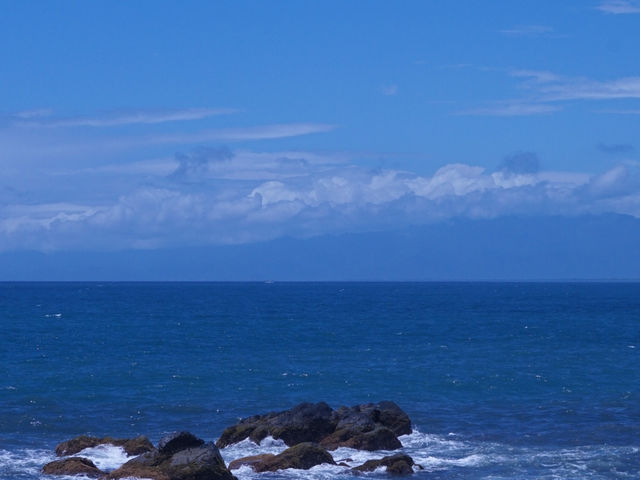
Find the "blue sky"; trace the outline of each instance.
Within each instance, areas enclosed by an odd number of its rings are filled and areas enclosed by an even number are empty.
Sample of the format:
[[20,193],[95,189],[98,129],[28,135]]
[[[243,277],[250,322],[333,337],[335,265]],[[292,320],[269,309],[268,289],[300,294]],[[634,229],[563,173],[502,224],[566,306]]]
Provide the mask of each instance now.
[[110,251],[250,244],[282,238],[397,230],[461,219],[622,214],[640,219],[640,1],[609,0],[456,2],[399,2],[110,2],[0,1],[0,252]]

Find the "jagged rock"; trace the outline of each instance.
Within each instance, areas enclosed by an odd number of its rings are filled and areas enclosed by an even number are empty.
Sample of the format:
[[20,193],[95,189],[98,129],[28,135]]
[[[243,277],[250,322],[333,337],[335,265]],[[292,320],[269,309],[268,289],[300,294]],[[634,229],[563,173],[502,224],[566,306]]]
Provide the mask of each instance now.
[[404,475],[413,473],[412,467],[414,463],[413,459],[409,456],[404,454],[397,454],[395,455],[383,457],[382,459],[370,460],[359,466],[352,469],[357,472],[371,472],[382,466],[385,466],[387,472],[393,474]]
[[229,470],[234,470],[238,469],[243,466],[249,466],[255,470],[255,465],[262,463],[276,456],[273,454],[259,454],[256,455],[244,457],[231,461],[228,466]]
[[105,444],[110,444],[116,446],[121,446],[129,456],[141,454],[150,451],[154,449],[153,445],[146,436],[139,436],[132,439],[118,439],[111,437],[103,437],[101,438],[82,435],[61,443],[57,446],[55,451],[57,456],[64,456],[73,455],[87,448],[90,448]]
[[85,476],[98,478],[103,476],[106,474],[98,469],[92,461],[86,458],[80,457],[73,457],[54,461],[47,464],[41,469],[44,474],[55,475],[85,475]]
[[198,438],[189,432],[183,431],[181,432],[174,432],[166,435],[161,438],[158,444],[158,452],[164,455],[171,455],[176,452],[189,448],[200,447],[205,443],[204,440]]
[[322,440],[319,444],[329,450],[334,450],[341,447],[346,447],[361,450],[373,451],[378,450],[395,450],[401,448],[402,445],[393,431],[385,427],[377,427],[372,430],[364,432],[349,428],[337,430],[332,434]]
[[159,449],[141,455],[129,461],[108,475],[106,479],[117,479],[129,477],[135,477],[156,480],[236,480],[226,467],[218,449],[213,443],[206,443],[188,432],[179,432],[163,438],[159,445]]
[[323,448],[316,444],[309,442],[304,442],[289,448],[277,455],[268,454],[242,458],[235,461],[230,464],[231,469],[234,462],[238,462],[233,467],[238,468],[242,465],[250,465],[256,472],[275,471],[293,468],[306,470],[320,464],[330,464],[335,465],[335,462],[330,454]]
[[396,404],[390,401],[382,401],[375,404],[367,404],[359,406],[361,412],[368,413],[374,422],[390,429],[398,436],[409,434],[412,432],[410,417]]
[[269,435],[276,439],[282,439],[289,447],[304,442],[318,442],[325,436],[331,433],[336,428],[332,416],[333,411],[324,401],[315,404],[303,403],[289,410],[250,417],[229,428],[225,429],[216,445],[221,448],[248,438],[257,443]]
[[123,447],[128,456],[136,456],[154,450],[154,447],[150,440],[144,435],[141,435],[132,439],[128,439],[123,443],[119,445]]
[[350,407],[342,407],[334,411],[324,402],[315,404],[304,403],[286,411],[253,416],[242,420],[237,424],[226,429],[215,444],[221,448],[248,438],[257,443],[269,435],[276,439],[282,439],[289,447],[304,442],[316,442],[329,449],[335,449],[341,446],[367,450],[376,450],[381,449],[392,450],[402,447],[396,436],[411,433],[411,420],[394,402],[384,401],[375,404],[367,404]]

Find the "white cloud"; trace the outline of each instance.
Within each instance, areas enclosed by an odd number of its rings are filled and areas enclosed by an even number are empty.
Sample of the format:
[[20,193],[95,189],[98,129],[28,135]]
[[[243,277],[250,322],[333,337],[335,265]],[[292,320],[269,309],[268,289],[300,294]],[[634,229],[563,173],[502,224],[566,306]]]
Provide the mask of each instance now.
[[[213,116],[235,113],[239,110],[226,108],[191,108],[190,109],[159,111],[139,111],[121,112],[98,116],[82,116],[63,118],[50,117],[45,120],[20,122],[18,125],[32,127],[113,127],[136,124],[154,124],[170,122],[199,120]],[[29,119],[43,117],[44,115],[30,113],[43,112],[38,110],[31,112],[22,112],[16,115],[20,118]]]
[[500,33],[510,36],[529,36],[533,37],[538,36],[548,36],[553,34],[555,30],[551,27],[542,25],[522,25],[511,28],[500,30]]
[[595,112],[597,113],[608,114],[629,115],[640,115],[640,109],[609,109],[605,110],[599,110]]
[[456,112],[456,115],[479,116],[500,116],[504,117],[523,116],[540,115],[552,113],[563,109],[559,106],[542,103],[513,103],[497,102],[493,105]]
[[523,70],[512,70],[509,74],[514,77],[523,78],[526,82],[522,86],[537,93],[539,101],[591,100],[627,99],[632,98],[640,98],[640,77],[626,77],[605,81],[599,81],[581,77],[571,77],[563,76],[547,71]]
[[621,99],[640,98],[640,77],[627,77],[608,81],[596,81],[585,79],[577,79],[569,80],[564,82],[552,83],[539,87],[539,90],[547,101],[582,100],[598,100]]
[[[562,110],[564,102],[581,100],[588,101],[600,101],[626,99],[640,99],[640,76],[632,76],[602,81],[581,77],[562,76],[553,72],[541,70],[514,69],[509,71],[508,75],[519,80],[518,87],[526,94],[521,98],[497,101],[487,105],[455,112],[458,115],[497,116],[523,116],[547,114]],[[618,113],[635,114],[637,110],[630,109],[622,110],[605,110],[598,113]]]
[[395,96],[398,92],[398,86],[394,84],[384,86],[381,90],[384,96]]
[[21,119],[29,119],[46,117],[52,114],[52,109],[35,109],[33,110],[26,110],[14,113],[10,116]]
[[26,161],[36,160],[40,163],[45,160],[49,161],[63,157],[68,165],[75,159],[83,160],[89,157],[109,156],[117,153],[163,145],[191,146],[197,144],[222,142],[229,143],[287,138],[318,133],[325,133],[336,129],[335,125],[312,123],[289,123],[230,128],[210,129],[179,133],[155,134],[142,133],[138,134],[122,133],[111,135],[73,135],[68,132],[57,134],[51,128],[45,131],[19,128],[0,130],[0,143],[4,146],[0,155],[7,159],[18,158],[23,167]]
[[[52,202],[35,205],[8,203],[0,204],[0,250],[32,248],[40,250],[82,248],[107,249],[240,243],[272,239],[284,235],[300,236],[393,228],[426,223],[454,217],[489,218],[506,215],[552,214],[623,213],[640,217],[640,166],[633,164],[620,165],[596,176],[570,172],[538,171],[534,168],[504,168],[494,171],[463,163],[445,165],[429,176],[394,169],[370,170],[341,161],[294,152],[290,156],[273,153],[237,152],[207,160],[194,171],[188,182],[169,174],[141,184],[129,183],[129,189],[115,198],[100,193],[90,202]],[[249,175],[252,164],[260,174]],[[535,156],[524,151],[517,158]]]
[[633,14],[640,13],[640,4],[626,0],[606,0],[595,8],[607,14]]
[[514,77],[521,77],[534,80],[541,83],[548,82],[561,81],[563,77],[552,72],[535,70],[520,69],[510,71],[509,74]]

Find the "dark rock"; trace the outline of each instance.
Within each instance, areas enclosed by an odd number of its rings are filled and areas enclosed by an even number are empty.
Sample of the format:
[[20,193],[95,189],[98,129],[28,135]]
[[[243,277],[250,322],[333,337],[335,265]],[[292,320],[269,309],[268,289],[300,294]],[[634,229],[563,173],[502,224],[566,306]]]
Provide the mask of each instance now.
[[168,474],[161,467],[162,463],[170,459],[170,457],[161,455],[157,450],[140,455],[130,460],[117,469],[108,474],[106,480],[134,477],[155,480],[170,480]]
[[369,412],[364,412],[360,410],[360,406],[348,407],[343,406],[334,412],[333,418],[336,423],[336,430],[340,430],[347,429],[365,432],[375,429],[376,425],[375,421],[369,414]]
[[218,449],[213,443],[204,444],[204,441],[187,432],[180,432],[163,438],[159,445],[159,450],[148,452],[129,461],[108,475],[106,479],[118,479],[128,477],[148,478],[154,480],[236,480],[226,467]]
[[118,439],[111,437],[94,437],[82,435],[61,443],[57,446],[55,451],[57,456],[64,456],[73,455],[87,448],[92,448],[100,445],[109,444],[123,447],[126,452],[129,456],[134,455],[138,455],[155,449],[146,436],[140,436],[133,439]]
[[397,437],[411,432],[411,423],[409,417],[394,403],[387,400],[374,404],[366,404],[340,408],[334,411],[325,403],[321,402],[316,404],[304,403],[286,411],[255,416],[244,419],[235,425],[225,429],[216,445],[221,448],[248,438],[258,444],[269,434],[276,439],[282,439],[289,447],[304,442],[315,442],[328,449],[335,449],[339,447],[348,447],[367,450],[394,450],[402,447]]
[[144,453],[149,452],[154,450],[154,446],[146,436],[142,435],[132,439],[128,439],[121,444],[117,443],[115,445],[122,446],[126,453],[130,456],[136,456]]
[[57,456],[63,456],[75,454],[86,448],[94,447],[102,443],[103,439],[82,435],[58,444],[55,450]]
[[330,464],[335,465],[335,462],[330,454],[323,448],[316,444],[309,442],[304,442],[289,448],[277,455],[266,458],[262,461],[256,462],[251,465],[256,472],[273,471],[288,469],[292,468],[306,470],[320,464]]
[[254,421],[255,417],[248,418],[250,419],[245,419],[233,426],[226,428],[219,439],[217,440],[216,444],[219,448],[223,448],[229,445],[237,443],[250,437],[253,431],[257,428],[256,421]]
[[382,401],[371,406],[365,405],[361,407],[361,411],[370,411],[370,414],[376,423],[378,423],[392,430],[398,436],[410,434],[412,432],[411,421],[407,414],[396,404],[390,401]]
[[411,468],[414,464],[413,460],[410,456],[403,454],[395,454],[397,455],[388,456],[375,460],[370,460],[359,466],[352,469],[357,472],[371,472],[382,466],[385,466],[388,473],[400,475],[404,475],[413,473],[413,469]]
[[266,461],[276,456],[273,454],[260,454],[251,456],[244,457],[231,461],[228,466],[229,470],[234,470],[238,469],[243,466],[249,466],[255,470],[255,465]]
[[401,448],[402,445],[393,431],[385,427],[378,427],[373,430],[362,432],[352,429],[346,428],[338,430],[321,441],[320,445],[330,450],[334,450],[341,447],[346,447],[361,450],[373,451],[378,450],[395,450]]
[[234,478],[226,466],[216,446],[212,443],[199,447],[191,448],[177,452],[172,456],[167,468],[170,480],[194,480],[207,479],[231,480]]
[[233,444],[248,438],[257,443],[269,435],[276,439],[282,439],[289,447],[304,442],[318,442],[324,437],[334,431],[335,424],[332,418],[333,409],[323,402],[314,404],[304,403],[286,411],[250,417],[225,430],[216,444],[220,448]]
[[174,432],[162,437],[158,444],[158,450],[160,454],[167,455],[171,455],[176,452],[190,448],[198,447],[204,444],[204,440],[198,438],[189,432],[182,431],[184,432]]
[[54,461],[47,464],[41,469],[44,474],[55,475],[83,475],[96,478],[104,476],[106,474],[98,469],[92,461],[86,458],[78,457],[73,457]]
[[363,432],[371,430],[377,426],[383,426],[388,428],[394,432],[398,436],[411,433],[411,422],[407,414],[398,407],[394,402],[387,401],[383,401],[375,404],[366,404],[349,407],[342,407],[335,411],[333,418],[337,423],[336,430],[347,428]]

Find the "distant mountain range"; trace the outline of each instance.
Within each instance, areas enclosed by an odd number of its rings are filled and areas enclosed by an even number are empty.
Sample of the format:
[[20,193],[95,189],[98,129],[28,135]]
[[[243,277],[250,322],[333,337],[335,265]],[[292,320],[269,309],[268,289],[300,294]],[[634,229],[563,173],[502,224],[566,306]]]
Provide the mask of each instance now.
[[43,253],[27,251],[0,253],[0,280],[102,280],[153,281],[157,280],[236,281],[390,280],[394,281],[451,280],[640,280],[640,219],[621,215],[573,217],[507,217],[488,220],[456,220],[398,231],[357,233],[301,239],[285,238],[261,243],[227,246],[99,252],[85,251]]

